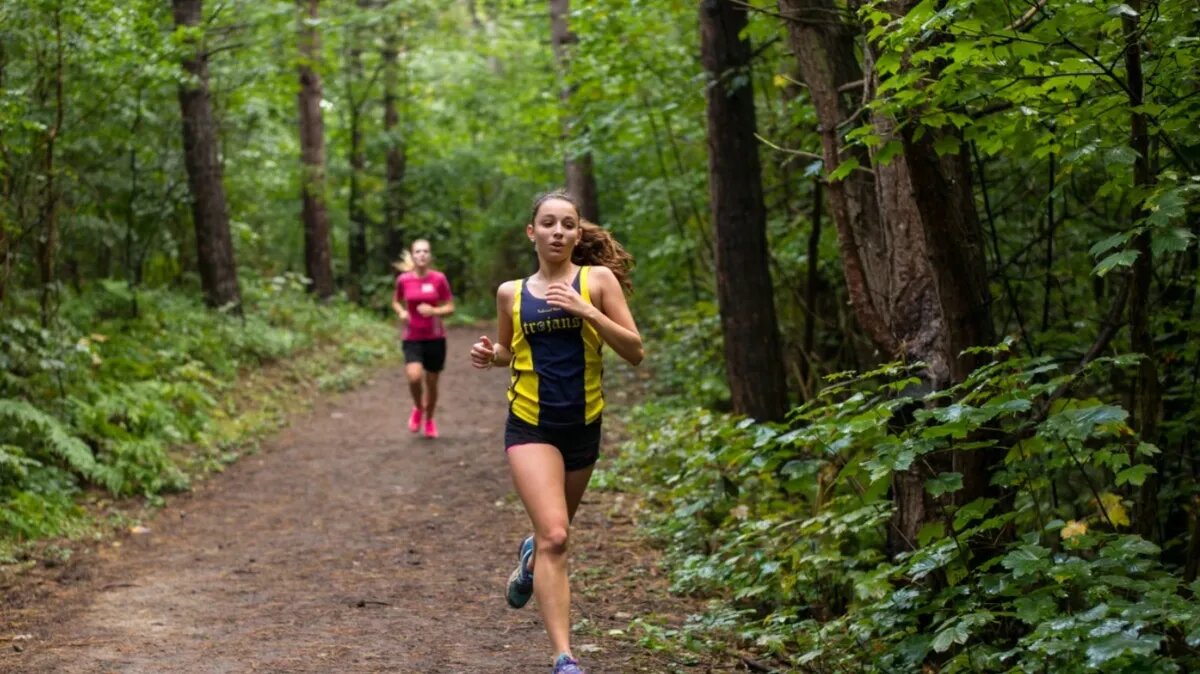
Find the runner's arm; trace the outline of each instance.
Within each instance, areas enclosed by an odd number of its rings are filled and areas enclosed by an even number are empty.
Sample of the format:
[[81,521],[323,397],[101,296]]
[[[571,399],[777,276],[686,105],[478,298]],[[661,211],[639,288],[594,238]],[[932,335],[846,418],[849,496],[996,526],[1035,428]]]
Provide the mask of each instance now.
[[505,366],[509,364],[512,358],[511,345],[513,334],[511,307],[514,293],[515,283],[510,281],[501,285],[497,292],[497,320],[498,336],[494,344],[486,336],[472,346],[471,353],[472,364],[478,368],[487,368],[493,365]]
[[496,365],[507,366],[511,361],[512,355],[511,346],[513,335],[512,309],[515,286],[515,282],[509,281],[501,284],[497,292],[497,338],[494,348],[495,355],[492,362]]
[[397,279],[392,304],[393,309],[399,319],[403,321],[408,321],[408,313],[405,307],[403,291],[403,285],[397,277]]
[[547,286],[546,299],[550,306],[561,308],[589,322],[604,341],[620,356],[632,365],[638,365],[644,357],[642,341],[618,280],[611,270],[603,266],[593,266],[589,275],[590,301],[585,300],[573,286],[563,282],[552,283]]

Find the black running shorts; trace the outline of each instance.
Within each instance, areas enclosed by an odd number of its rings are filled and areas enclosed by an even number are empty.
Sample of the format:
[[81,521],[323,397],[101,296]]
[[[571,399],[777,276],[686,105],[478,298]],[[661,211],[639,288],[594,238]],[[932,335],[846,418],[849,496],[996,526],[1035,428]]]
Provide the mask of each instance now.
[[447,348],[445,338],[429,340],[403,340],[403,351],[406,363],[421,363],[427,372],[438,373],[444,369]]
[[595,464],[599,455],[601,432],[601,419],[588,424],[558,428],[547,428],[532,425],[518,418],[510,412],[505,425],[505,440],[504,445],[507,453],[515,446],[525,444],[548,444],[554,446],[562,455],[566,471],[573,471],[585,469]]

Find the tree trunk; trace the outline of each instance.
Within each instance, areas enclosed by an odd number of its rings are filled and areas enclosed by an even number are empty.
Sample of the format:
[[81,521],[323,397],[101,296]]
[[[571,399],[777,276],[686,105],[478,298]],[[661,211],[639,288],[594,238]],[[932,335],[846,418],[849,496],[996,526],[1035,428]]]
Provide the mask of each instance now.
[[323,117],[320,105],[322,98],[322,86],[316,66],[320,58],[320,39],[317,24],[319,0],[297,0],[301,9],[300,32],[300,56],[299,71],[300,89],[298,96],[300,139],[302,158],[302,218],[305,234],[305,255],[306,273],[312,282],[311,290],[322,300],[332,296],[334,291],[331,264],[331,234],[325,198],[325,151],[323,131]]
[[[351,29],[348,38],[351,44],[349,51],[350,64],[347,87],[350,127],[350,191],[348,201],[348,212],[350,227],[348,242],[349,282],[348,287],[351,301],[361,301],[362,282],[367,270],[367,215],[362,203],[361,180],[365,170],[365,159],[362,136],[362,109],[366,101],[366,90],[359,96],[355,96],[355,86],[363,82],[361,49],[358,45],[366,38],[362,29]],[[367,7],[367,0],[358,0],[357,5],[361,14]]]
[[716,253],[717,284],[727,373],[734,410],[761,421],[782,421],[789,407],[774,304],[766,236],[766,215],[763,200],[753,92],[745,73],[750,65],[750,46],[739,37],[747,22],[746,9],[730,0],[704,0],[700,6],[701,53],[709,84],[706,88],[709,184]]
[[50,323],[52,288],[56,278],[54,265],[58,246],[58,199],[55,168],[55,149],[57,137],[62,127],[64,112],[64,47],[62,31],[61,8],[59,4],[54,11],[55,49],[54,86],[54,123],[47,132],[44,158],[45,164],[45,180],[43,194],[41,218],[41,230],[38,235],[37,256],[41,283],[40,300],[42,325],[46,327]]
[[815,355],[818,290],[820,284],[819,253],[823,196],[822,182],[814,179],[812,211],[810,219],[811,227],[807,248],[807,277],[805,291],[805,320],[801,364],[801,383],[805,391],[813,391],[816,387]]
[[[1133,264],[1132,293],[1129,305],[1131,348],[1144,356],[1139,363],[1135,383],[1134,422],[1142,441],[1156,444],[1162,394],[1157,373],[1154,337],[1149,314],[1151,286],[1154,262],[1150,231],[1146,228],[1133,239],[1133,247],[1139,254]],[[1132,0],[1128,3],[1135,14],[1122,13],[1122,24],[1126,39],[1125,59],[1129,105],[1131,109],[1130,130],[1130,146],[1135,151],[1134,180],[1137,188],[1149,188],[1155,181],[1150,168],[1150,154],[1147,116],[1139,107],[1143,105],[1144,87],[1139,38],[1139,19],[1142,9],[1140,0]],[[1135,503],[1135,525],[1138,533],[1149,540],[1162,544],[1158,504],[1160,461],[1151,461],[1158,469],[1141,484]],[[1140,205],[1133,213],[1134,225],[1147,215]]]
[[[211,307],[230,307],[237,314],[241,313],[240,291],[231,237],[218,147],[217,130],[212,114],[208,88],[207,55],[202,40],[189,39],[190,50],[184,57],[183,66],[190,78],[178,88],[183,122],[183,140],[185,164],[188,176],[197,248],[197,263],[206,304]],[[193,31],[202,24],[202,0],[173,0],[175,24],[179,31]]]
[[[571,45],[577,43],[577,37],[570,31],[568,23],[569,10],[569,0],[549,0],[552,48],[558,68],[562,122],[561,138],[568,144],[575,136],[575,117],[570,111],[570,100],[573,88],[569,83],[568,77]],[[581,216],[593,222],[599,221],[597,188],[590,151],[575,155],[568,150],[565,160],[566,189],[579,200],[582,210]]]
[[384,129],[387,139],[385,190],[384,201],[384,227],[386,234],[386,255],[385,266],[397,259],[407,244],[403,227],[404,206],[402,185],[406,169],[406,150],[398,128],[399,117],[397,109],[398,67],[398,53],[397,40],[390,29],[384,40],[382,57],[384,61],[383,95],[384,109]]
[[[10,224],[8,203],[11,198],[11,179],[8,166],[0,167],[0,306],[4,303],[7,296],[8,279],[11,272],[9,228]],[[4,96],[6,86],[5,81],[7,66],[7,54],[4,41],[0,40],[0,99]],[[7,150],[4,146],[0,136],[0,155],[7,155]]]
[[[879,82],[874,71],[863,72],[856,54],[857,35],[849,26],[828,21],[838,11],[832,0],[777,0],[780,11],[787,19],[789,41],[818,114],[826,176],[850,159],[865,167],[872,164],[864,149],[843,145],[844,133],[857,116],[867,114],[876,136],[902,144],[903,151],[886,164],[875,164],[872,171],[854,169],[842,179],[827,182],[831,212],[837,230],[847,287],[857,320],[885,357],[925,362],[927,385],[937,389],[960,380],[978,364],[974,358],[959,355],[965,347],[993,341],[985,258],[966,157],[962,151],[939,157],[933,147],[938,130],[929,130],[920,140],[912,136],[910,123],[900,135],[895,120],[863,109]],[[888,547],[895,553],[912,548],[920,528],[940,510],[922,487],[930,472],[961,471],[964,485],[950,500],[961,503],[976,499],[987,490],[990,457],[982,453],[954,452],[930,460],[930,470],[899,473],[893,479],[894,512]],[[906,12],[908,6],[897,3],[888,8],[897,16]]]

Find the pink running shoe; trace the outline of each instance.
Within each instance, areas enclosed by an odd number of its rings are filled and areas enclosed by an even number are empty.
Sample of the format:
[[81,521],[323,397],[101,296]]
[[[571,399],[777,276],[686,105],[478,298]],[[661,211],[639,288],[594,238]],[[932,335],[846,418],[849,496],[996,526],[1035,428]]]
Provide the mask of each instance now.
[[421,409],[417,407],[413,407],[413,408],[408,421],[408,428],[410,432],[415,433],[419,430],[422,418],[422,413]]
[[437,426],[433,418],[427,418],[424,423],[424,436],[427,438],[437,438],[439,434]]

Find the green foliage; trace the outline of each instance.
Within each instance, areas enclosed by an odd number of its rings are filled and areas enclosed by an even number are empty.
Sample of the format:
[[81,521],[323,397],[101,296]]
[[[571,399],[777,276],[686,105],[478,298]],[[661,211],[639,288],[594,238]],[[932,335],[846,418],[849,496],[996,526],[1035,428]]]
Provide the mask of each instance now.
[[[913,671],[934,660],[942,671],[1188,671],[1200,665],[1200,613],[1177,570],[1163,563],[1158,547],[1129,532],[1128,503],[1133,489],[1154,470],[1145,462],[1159,450],[1136,439],[1121,408],[1097,399],[1062,396],[1063,387],[1092,387],[1137,362],[1133,358],[1099,359],[1079,373],[1067,373],[1050,359],[1017,357],[1001,346],[1000,360],[973,373],[965,382],[946,391],[921,395],[908,368],[893,364],[864,374],[836,376],[815,400],[795,409],[786,427],[754,425],[705,410],[650,403],[640,409],[621,460],[610,481],[643,495],[652,533],[664,543],[675,590],[721,598],[714,611],[691,628],[744,639],[805,671]],[[912,552],[888,555],[889,490],[897,473],[911,470],[926,474],[925,489],[942,510],[920,534]],[[1003,466],[994,476],[995,494],[958,505],[946,497],[963,488],[959,473],[929,474],[927,466],[949,451],[1001,453]]]
[[[137,495],[147,497],[187,488],[190,473],[227,462],[229,448],[254,430],[246,426],[231,436],[221,428],[227,415],[238,411],[238,385],[246,370],[309,357],[308,352],[323,345],[338,345],[331,363],[337,374],[319,387],[344,390],[362,381],[372,365],[394,351],[392,328],[341,302],[321,306],[311,301],[296,277],[283,276],[265,279],[247,278],[244,288],[247,314],[241,319],[206,310],[195,298],[168,290],[137,291],[138,318],[126,317],[134,296],[124,284],[106,283],[63,304],[60,321],[45,330],[18,319],[9,319],[0,330],[0,358],[5,376],[0,382],[0,499],[4,519],[0,539],[20,541],[64,532],[79,514],[71,499],[82,489],[97,486],[116,496]],[[204,457],[217,456],[215,465]]]
[[[748,427],[717,412],[728,406],[712,267],[703,76],[697,57],[697,5],[682,0],[573,2],[571,65],[561,73],[551,52],[545,3],[408,1],[322,4],[319,23],[333,265],[340,282],[359,285],[362,303],[386,318],[391,294],[390,238],[428,237],[454,288],[461,321],[493,318],[495,285],[533,270],[522,228],[532,195],[563,182],[562,158],[590,153],[599,182],[601,219],[639,260],[632,303],[658,369],[629,472],[606,478],[645,491],[674,518],[659,522],[680,591],[711,593],[725,601],[691,626],[740,635],[809,669],[975,669],[1155,671],[1192,667],[1197,638],[1180,577],[1200,490],[1192,476],[1200,416],[1196,303],[1200,141],[1196,7],[1180,0],[1144,4],[940,2],[854,4],[821,17],[854,34],[864,83],[842,92],[853,110],[837,132],[868,149],[871,166],[832,166],[836,178],[905,159],[902,141],[879,134],[879,119],[932,143],[946,161],[967,147],[987,249],[998,335],[1020,335],[1020,350],[950,391],[926,397],[898,365],[815,389],[822,373],[871,369],[879,358],[847,307],[840,246],[824,213],[820,130],[774,2],[755,0],[746,33],[756,58],[742,78],[754,90],[778,314],[789,374],[805,404],[783,428]],[[22,539],[58,532],[76,516],[72,500],[81,488],[150,496],[186,486],[189,473],[230,462],[248,429],[280,423],[281,406],[267,398],[246,412],[239,382],[337,343],[334,360],[301,370],[317,387],[340,391],[365,377],[374,358],[391,351],[392,329],[339,303],[315,305],[303,297],[304,240],[297,218],[300,172],[295,110],[298,9],[286,0],[209,2],[201,29],[177,33],[166,2],[86,0],[74,3],[0,0],[0,510],[5,532]],[[182,44],[192,39],[205,47],[246,319],[200,310],[177,96]],[[1068,371],[1118,316],[1108,316],[1143,254],[1134,244],[1148,232],[1155,274],[1148,306],[1163,394],[1161,432],[1141,442],[1132,433],[1131,359],[1100,359],[1079,376]],[[888,555],[889,484],[898,471],[916,471],[934,503],[951,504],[966,488],[962,474],[939,460],[950,450],[996,453],[995,497],[950,507],[919,533],[913,554]],[[370,269],[356,280],[346,273],[352,191],[366,215]],[[1126,25],[1134,21],[1146,95],[1137,107],[1129,98]],[[1134,185],[1138,153],[1129,143],[1132,114],[1147,116],[1150,181]],[[1139,504],[1164,532],[1159,550],[1131,535]],[[388,48],[397,52],[395,128],[384,128]],[[384,178],[387,149],[404,148],[404,182],[390,195]],[[41,252],[51,220],[58,226],[52,281],[44,281]],[[648,648],[677,635],[648,619],[638,626]],[[398,196],[401,219],[385,232],[385,203]],[[1116,330],[1105,354],[1129,351],[1128,331]],[[360,171],[349,152],[356,133],[364,145]]]
[[647,341],[658,344],[655,390],[659,395],[678,396],[701,405],[728,408],[729,390],[724,375],[720,319],[715,303],[701,302],[694,306],[667,314],[651,314],[643,323]]

